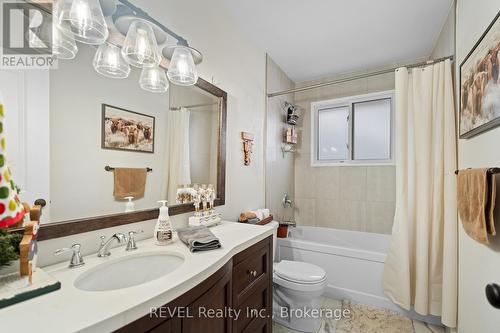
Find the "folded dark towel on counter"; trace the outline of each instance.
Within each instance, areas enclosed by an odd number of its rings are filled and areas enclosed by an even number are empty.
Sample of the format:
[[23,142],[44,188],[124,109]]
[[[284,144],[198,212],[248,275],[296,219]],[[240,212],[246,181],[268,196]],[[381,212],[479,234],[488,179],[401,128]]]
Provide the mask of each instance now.
[[187,245],[191,252],[206,251],[220,248],[221,246],[220,240],[205,226],[198,226],[194,227],[190,227],[178,229],[176,229],[180,240]]
[[245,222],[251,224],[255,224],[261,221],[259,220],[261,219],[256,218],[253,218],[249,219]]

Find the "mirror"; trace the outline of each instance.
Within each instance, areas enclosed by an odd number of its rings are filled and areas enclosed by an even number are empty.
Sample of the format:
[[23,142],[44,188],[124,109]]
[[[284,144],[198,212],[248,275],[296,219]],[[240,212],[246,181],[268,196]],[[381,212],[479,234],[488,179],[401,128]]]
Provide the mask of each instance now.
[[169,144],[166,148],[169,160],[178,161],[176,165],[172,163],[169,164],[167,175],[167,200],[171,203],[180,204],[193,202],[192,192],[200,187],[210,188],[216,191],[217,177],[217,152],[219,145],[219,113],[222,99],[196,86],[185,87],[172,85],[170,89],[170,108],[168,127]]
[[[113,79],[102,76],[93,69],[92,63],[96,48],[80,43],[76,59],[59,61],[57,70],[36,70],[0,71],[0,88],[6,113],[6,131],[9,163],[15,180],[21,189],[20,199],[31,204],[40,197],[47,201],[41,224],[74,220],[79,224],[94,223],[94,229],[108,227],[94,217],[106,216],[115,225],[153,218],[159,206],[158,200],[168,199],[172,215],[194,210],[189,197],[180,195],[192,187],[212,184],[216,195],[216,205],[224,204],[225,160],[225,119],[227,96],[225,92],[200,78],[196,86],[182,87],[171,84],[168,93],[153,93],[143,90],[139,85],[141,70],[133,67],[127,79]],[[134,208],[125,215],[125,210],[130,210],[125,196],[116,196],[115,168],[141,168],[146,175],[143,192],[132,199]],[[83,226],[77,228],[87,231]]]

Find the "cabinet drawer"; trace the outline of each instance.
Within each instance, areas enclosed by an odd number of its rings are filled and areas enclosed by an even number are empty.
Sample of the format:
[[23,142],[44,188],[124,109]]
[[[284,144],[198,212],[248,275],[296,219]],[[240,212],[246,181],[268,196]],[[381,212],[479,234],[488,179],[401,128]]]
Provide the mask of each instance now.
[[272,315],[267,311],[270,309],[268,296],[267,294],[269,290],[267,284],[259,282],[256,286],[252,288],[251,292],[241,303],[235,307],[240,313],[238,320],[233,323],[234,332],[241,332],[248,331],[249,326],[253,326],[250,324],[256,320],[266,320],[268,315]]
[[272,332],[272,328],[271,328],[268,320],[260,318],[256,318],[241,332],[244,333],[265,333]]
[[270,276],[268,269],[269,252],[269,248],[267,244],[264,245],[255,251],[252,251],[248,257],[236,265],[233,270],[233,286],[234,296],[241,297],[248,292],[246,291],[264,280],[268,280]]

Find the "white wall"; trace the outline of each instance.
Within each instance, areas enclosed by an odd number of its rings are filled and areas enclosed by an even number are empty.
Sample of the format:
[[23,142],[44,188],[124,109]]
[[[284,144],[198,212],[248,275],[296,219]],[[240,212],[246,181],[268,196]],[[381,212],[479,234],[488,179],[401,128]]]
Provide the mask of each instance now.
[[430,57],[431,59],[435,59],[455,54],[455,8],[455,2],[453,2],[449,13],[447,18],[437,39]]
[[[500,236],[492,238],[489,246],[481,245],[469,238],[460,226],[459,239],[459,302],[458,331],[462,333],[493,333],[499,331],[500,323],[500,312],[488,304],[484,290],[486,284],[494,282],[500,285]],[[458,0],[456,14],[456,35],[457,75],[459,65],[473,47],[500,9],[500,2],[496,0]],[[500,128],[496,128],[473,138],[465,140],[458,140],[458,160],[459,168],[496,166],[500,166]],[[500,220],[500,196],[497,197],[496,221]],[[456,86],[457,97],[459,90],[459,85],[457,81]]]
[[[161,22],[183,35],[195,47],[204,53],[204,62],[199,66],[200,76],[220,87],[228,93],[226,194],[226,205],[218,209],[226,220],[236,220],[241,211],[264,206],[264,161],[263,154],[265,94],[265,53],[251,42],[237,29],[235,24],[218,1],[175,0],[155,1],[138,0],[133,2],[150,13]],[[142,227],[146,232],[140,237],[151,237],[154,221],[142,223],[71,236],[59,239],[40,242],[41,266],[65,259],[54,258],[51,253],[54,249],[77,242],[82,243],[83,254],[96,252],[100,234],[109,235],[113,232],[133,230]],[[254,132],[255,142],[252,165],[244,167],[240,135],[241,131]],[[174,226],[186,225],[187,215],[173,217]],[[66,191],[74,191],[69,186]]]

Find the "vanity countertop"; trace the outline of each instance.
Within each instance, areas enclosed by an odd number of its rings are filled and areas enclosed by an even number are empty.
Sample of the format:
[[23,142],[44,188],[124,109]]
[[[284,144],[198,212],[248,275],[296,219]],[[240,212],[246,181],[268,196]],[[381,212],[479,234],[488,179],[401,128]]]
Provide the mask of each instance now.
[[[218,270],[235,254],[273,234],[273,227],[250,225],[232,222],[223,222],[210,230],[221,240],[222,248],[205,252],[191,253],[185,245],[177,239],[173,244],[165,246],[157,246],[152,238],[138,242],[138,249],[127,253],[123,246],[111,249],[112,256],[105,258],[100,258],[95,254],[84,257],[85,266],[69,270],[67,261],[43,269],[61,282],[61,289],[57,291],[0,310],[0,322],[2,327],[21,331],[44,332],[111,332],[149,313],[150,308],[164,305],[193,288]],[[76,288],[73,283],[83,273],[107,261],[138,253],[162,251],[181,254],[185,259],[184,263],[176,270],[155,280],[139,285],[127,288],[109,291],[83,291]]]

